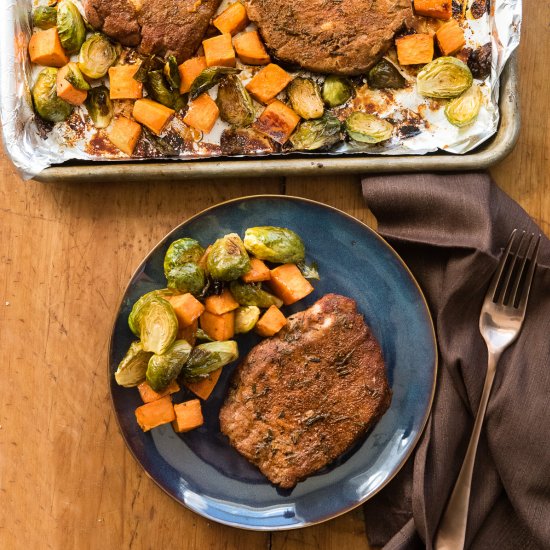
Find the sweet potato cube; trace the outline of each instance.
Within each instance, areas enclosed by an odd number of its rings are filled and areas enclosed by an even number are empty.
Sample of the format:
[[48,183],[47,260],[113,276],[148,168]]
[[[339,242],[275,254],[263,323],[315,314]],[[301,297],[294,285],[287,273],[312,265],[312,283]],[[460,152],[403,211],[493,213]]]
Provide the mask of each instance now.
[[71,69],[71,62],[69,64],[60,69],[57,74],[57,96],[73,105],[82,105],[85,101],[87,97],[87,91],[78,89],[71,84],[66,78],[66,77]]
[[302,274],[295,264],[284,264],[271,270],[271,276],[270,285],[277,296],[282,299],[285,305],[290,305],[298,301],[311,293],[315,289]]
[[448,20],[452,18],[452,0],[414,0],[414,9],[416,14],[428,17],[438,18],[439,19]]
[[214,100],[206,93],[204,93],[196,99],[192,101],[184,118],[183,121],[189,126],[207,134],[211,131],[219,115],[219,110]]
[[39,65],[61,68],[69,63],[69,58],[62,47],[56,26],[49,29],[32,34],[29,44],[29,55],[32,62]]
[[195,382],[184,382],[184,385],[197,396],[204,400],[207,400],[214,388],[222,372],[222,368],[221,368],[209,374],[207,377]]
[[140,82],[134,79],[134,76],[139,69],[139,65],[122,65],[109,68],[110,99],[139,99],[143,97],[143,84]]
[[188,342],[192,346],[194,346],[196,342],[196,335],[198,328],[198,318],[193,323],[187,326],[181,327],[180,325],[178,332],[177,338],[180,340],[184,340]]
[[439,28],[436,33],[436,39],[441,53],[445,56],[453,55],[465,46],[466,43],[463,29],[460,26],[456,20],[452,19]]
[[158,426],[172,422],[176,419],[176,416],[170,395],[165,397],[138,407],[135,411],[136,418],[138,423],[144,432],[148,431]]
[[266,135],[278,143],[283,144],[287,141],[301,119],[295,112],[280,101],[276,100],[267,106],[263,112],[254,124],[253,127],[261,133]]
[[163,390],[161,392],[157,392],[151,388],[147,381],[145,381],[138,385],[138,390],[142,399],[144,403],[149,403],[160,399],[171,394],[178,392],[180,389],[180,387],[176,381],[174,380]]
[[222,13],[213,20],[212,24],[222,33],[229,33],[233,35],[243,30],[247,26],[249,22],[246,10],[243,4],[236,2],[227,7]]
[[255,327],[256,332],[260,335],[266,337],[272,336],[277,333],[287,324],[287,320],[283,313],[273,304],[258,321]]
[[405,65],[426,64],[433,60],[434,52],[434,43],[433,36],[429,34],[415,34],[402,37],[396,40],[396,45],[398,58],[400,65]]
[[250,261],[251,265],[251,269],[247,273],[240,278],[247,283],[267,281],[270,280],[271,276],[270,270],[263,261],[256,258],[251,258]]
[[107,137],[115,146],[128,155],[132,156],[138,141],[142,133],[142,127],[136,122],[123,116],[116,118],[113,124],[107,133]]
[[235,67],[236,63],[235,52],[233,48],[231,34],[226,33],[208,39],[203,41],[203,45],[207,67],[216,66],[220,66]]
[[179,72],[181,81],[180,92],[182,94],[189,92],[194,81],[200,74],[203,70],[207,68],[206,59],[203,55],[199,57],[191,58],[184,62],[179,67]]
[[228,288],[225,288],[221,294],[208,296],[205,300],[205,305],[206,311],[217,315],[221,315],[230,311],[236,310],[239,306]]
[[174,405],[173,407],[175,414],[175,418],[172,424],[175,431],[179,433],[187,432],[201,426],[204,422],[200,402],[197,398],[189,401]]
[[133,117],[148,128],[155,134],[160,135],[174,115],[175,111],[159,103],[149,99],[138,99],[134,104],[133,113]]
[[270,63],[258,72],[254,76],[245,87],[252,96],[259,101],[266,104],[273,100],[294,78],[278,65]]
[[214,314],[206,310],[200,317],[200,326],[212,340],[223,341],[231,339],[234,335],[235,315],[234,311],[232,311],[219,315]]
[[171,304],[177,317],[180,328],[192,325],[194,321],[198,319],[205,309],[204,305],[191,294],[188,293],[184,294],[165,297]]
[[261,40],[257,31],[251,31],[242,33],[235,37],[233,41],[234,47],[238,56],[243,63],[254,65],[264,65],[270,63],[270,57],[265,48]]

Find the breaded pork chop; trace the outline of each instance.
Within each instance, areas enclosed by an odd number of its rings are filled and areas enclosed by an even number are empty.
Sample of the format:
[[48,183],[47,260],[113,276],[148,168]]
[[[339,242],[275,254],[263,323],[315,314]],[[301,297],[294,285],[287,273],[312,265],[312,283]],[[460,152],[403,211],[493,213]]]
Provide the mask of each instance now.
[[359,313],[353,299],[329,293],[308,309],[289,317],[287,326],[275,336],[264,340],[253,348],[236,370],[225,402],[220,413],[221,430],[240,453],[257,466],[272,483],[288,488],[329,464],[348,449],[371,428],[389,407],[391,397],[380,347]]

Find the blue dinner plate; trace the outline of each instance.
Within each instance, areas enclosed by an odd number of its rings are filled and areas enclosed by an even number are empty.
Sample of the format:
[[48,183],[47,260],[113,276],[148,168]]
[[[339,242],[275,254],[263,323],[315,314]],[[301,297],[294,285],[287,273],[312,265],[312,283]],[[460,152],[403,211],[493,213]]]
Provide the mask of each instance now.
[[[112,401],[123,437],[132,453],[151,478],[173,498],[204,517],[227,525],[256,530],[275,530],[303,527],[333,518],[365,502],[393,478],[410,455],[422,432],[432,403],[437,367],[437,353],[433,325],[425,299],[413,276],[394,250],[375,232],[354,218],[334,208],[301,198],[282,196],[255,196],[230,201],[205,210],[176,228],[151,251],[132,278],[122,300],[111,338],[109,372]],[[229,445],[228,439],[220,432],[218,416],[235,363],[225,367],[213,394],[203,404],[204,426],[185,434],[176,434],[169,423],[144,434],[136,423],[134,411],[142,403],[137,389],[117,386],[113,374],[134,337],[128,327],[127,318],[133,304],[143,293],[166,286],[163,270],[163,258],[170,243],[177,238],[194,237],[205,246],[227,233],[236,232],[242,236],[247,228],[260,225],[284,226],[295,230],[306,243],[307,260],[317,263],[322,280],[314,282],[315,292],[285,311],[286,315],[307,308],[326,293],[338,293],[353,298],[382,347],[389,381],[393,394],[390,408],[367,436],[332,464],[301,482],[292,490],[282,490],[273,485],[251,464]],[[261,338],[252,334],[237,338],[242,358]],[[175,403],[193,397],[187,389],[173,396]]]

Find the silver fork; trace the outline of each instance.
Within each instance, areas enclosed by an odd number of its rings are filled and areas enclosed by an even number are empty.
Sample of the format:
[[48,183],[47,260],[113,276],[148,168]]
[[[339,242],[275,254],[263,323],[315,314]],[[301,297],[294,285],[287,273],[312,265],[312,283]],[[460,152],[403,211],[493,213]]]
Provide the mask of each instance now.
[[524,230],[519,237],[518,230],[513,230],[485,297],[479,321],[479,328],[488,348],[488,366],[483,391],[474,426],[465,457],[459,475],[439,526],[434,545],[435,550],[462,550],[464,546],[473,468],[480,434],[495,374],[498,361],[503,351],[515,341],[523,324],[530,290],[536,266],[540,240],[532,233],[524,246],[526,234]]

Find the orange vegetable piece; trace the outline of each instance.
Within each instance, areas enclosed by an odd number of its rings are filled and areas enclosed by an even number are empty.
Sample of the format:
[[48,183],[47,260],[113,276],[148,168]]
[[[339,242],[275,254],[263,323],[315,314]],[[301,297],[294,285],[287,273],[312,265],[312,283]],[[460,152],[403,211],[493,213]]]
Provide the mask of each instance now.
[[213,313],[217,315],[221,315],[230,311],[237,309],[239,305],[234,298],[229,289],[225,288],[220,295],[214,295],[208,296],[205,300],[205,305],[206,311]]
[[134,103],[133,116],[136,120],[144,125],[157,135],[161,134],[166,126],[175,114],[175,111],[157,102],[147,99],[139,99]]
[[171,394],[178,392],[180,389],[180,387],[176,381],[174,380],[163,390],[161,392],[157,392],[151,388],[147,381],[145,381],[138,385],[138,390],[142,399],[144,403],[149,403],[160,399]]
[[204,423],[200,402],[197,398],[189,401],[174,405],[173,407],[175,414],[175,418],[172,423],[174,430],[179,433],[187,432],[200,426]]
[[402,37],[396,40],[396,45],[398,58],[400,65],[405,65],[426,64],[433,60],[434,52],[434,43],[433,36],[429,34],[415,34]]
[[192,346],[194,346],[196,342],[196,335],[198,327],[198,318],[190,325],[179,328],[177,338],[185,340]]
[[260,335],[266,337],[272,336],[278,332],[287,324],[287,320],[283,313],[273,304],[263,315],[258,321],[255,327],[256,332]]
[[424,16],[447,20],[452,19],[452,0],[414,0],[414,9],[416,14]]
[[276,295],[282,299],[285,305],[290,305],[298,301],[311,293],[315,289],[302,274],[295,264],[284,264],[271,270],[271,278],[270,285]]
[[144,432],[151,430],[151,429],[167,423],[172,422],[177,418],[169,395],[158,400],[148,403],[137,408],[135,411],[136,418],[138,423]]
[[251,265],[251,269],[247,273],[240,278],[247,283],[267,281],[271,279],[271,274],[269,269],[263,261],[256,258],[251,258],[250,261]]
[[456,20],[452,19],[439,28],[436,33],[436,39],[441,53],[445,56],[452,55],[459,51],[466,43],[463,29],[460,26]]
[[209,245],[206,249],[203,255],[200,259],[198,263],[198,264],[201,268],[206,269],[206,264],[208,256],[212,247],[212,245]]
[[245,87],[253,97],[259,101],[267,104],[291,82],[293,77],[276,64],[270,63],[258,72],[254,76]]
[[85,101],[87,97],[87,91],[77,89],[69,82],[65,78],[71,69],[71,62],[69,64],[60,69],[57,74],[57,96],[73,105],[82,105]]
[[203,55],[199,57],[191,58],[184,62],[179,67],[179,72],[181,81],[180,92],[182,94],[189,92],[192,84],[202,71],[207,68],[206,59]]
[[136,73],[139,69],[139,64],[134,65],[123,65],[112,67],[109,70],[110,99],[139,99],[143,97],[143,84],[133,78]]
[[194,321],[198,319],[205,309],[204,305],[191,294],[189,293],[179,295],[169,296],[165,298],[171,303],[179,323],[180,328],[192,325]]
[[183,121],[189,126],[207,134],[211,131],[219,115],[219,109],[215,102],[207,93],[204,93],[196,99],[192,101],[184,118]]
[[200,317],[200,326],[210,338],[219,341],[223,341],[231,339],[234,335],[235,313],[232,311],[219,315],[214,314],[206,310]]
[[287,141],[301,119],[293,110],[280,101],[276,100],[267,106],[263,112],[254,124],[255,129],[271,138],[278,143],[283,144]]
[[195,382],[184,382],[185,386],[203,400],[207,400],[214,388],[222,372],[222,368],[219,369],[210,373],[207,377]]
[[252,65],[264,65],[270,63],[270,57],[265,48],[261,40],[257,31],[251,31],[242,33],[235,37],[233,41],[236,52],[242,62]]
[[107,133],[107,137],[115,146],[128,155],[132,156],[138,141],[142,133],[142,129],[140,125],[134,121],[122,116],[117,118]]
[[69,58],[62,47],[56,26],[47,30],[38,32],[32,35],[29,44],[29,55],[32,62],[40,65],[60,68],[69,63]]
[[243,30],[247,26],[249,22],[246,10],[243,4],[237,2],[230,5],[218,16],[213,20],[212,24],[222,33],[229,33],[233,35]]
[[207,67],[216,66],[220,66],[235,67],[236,63],[235,52],[233,48],[231,34],[225,33],[218,36],[213,37],[203,41],[202,45],[203,45]]

